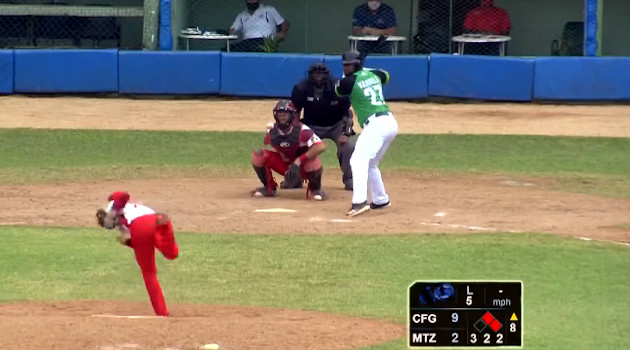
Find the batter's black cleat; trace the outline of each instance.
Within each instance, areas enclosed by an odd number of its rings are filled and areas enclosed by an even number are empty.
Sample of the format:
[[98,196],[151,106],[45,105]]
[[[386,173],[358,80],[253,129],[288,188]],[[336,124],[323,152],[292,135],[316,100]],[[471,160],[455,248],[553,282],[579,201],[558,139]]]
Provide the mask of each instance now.
[[369,205],[366,200],[365,202],[357,204],[353,203],[351,208],[349,212],[347,212],[347,216],[353,217],[361,214],[370,210],[370,205]]
[[370,206],[371,209],[374,210],[383,209],[391,206],[391,205],[390,201],[385,202],[387,203],[379,204],[371,203]]

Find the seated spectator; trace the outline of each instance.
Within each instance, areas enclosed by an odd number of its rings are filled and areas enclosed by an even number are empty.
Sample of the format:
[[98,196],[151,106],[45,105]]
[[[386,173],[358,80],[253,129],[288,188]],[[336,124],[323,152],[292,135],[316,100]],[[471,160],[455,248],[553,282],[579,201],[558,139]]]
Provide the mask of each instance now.
[[[463,28],[465,32],[470,33],[493,35],[508,35],[511,27],[509,16],[506,10],[498,7],[494,6],[494,0],[481,0],[481,6],[474,8],[467,13],[464,23]],[[499,55],[500,50],[499,48],[501,44],[497,43],[478,43],[480,44],[467,45],[466,51],[471,54],[488,55]]]
[[[353,15],[353,35],[371,35],[375,36],[386,35],[384,36],[396,35],[397,25],[394,9],[380,0],[371,0],[355,8]],[[357,48],[358,51],[363,52],[367,51],[371,53],[390,53],[392,42],[384,42],[380,45],[376,45],[372,42],[363,41],[359,41]]]
[[[231,46],[231,51],[250,52],[276,51],[278,42],[283,40],[289,28],[289,24],[273,6],[261,4],[259,0],[246,0],[247,9],[238,14],[229,31],[232,34],[242,33],[243,40]],[[273,45],[265,49],[264,45]]]
[[494,6],[494,0],[482,0],[480,6],[469,11],[466,16],[463,27],[466,32],[496,35],[508,35],[511,25],[507,11],[501,8]]

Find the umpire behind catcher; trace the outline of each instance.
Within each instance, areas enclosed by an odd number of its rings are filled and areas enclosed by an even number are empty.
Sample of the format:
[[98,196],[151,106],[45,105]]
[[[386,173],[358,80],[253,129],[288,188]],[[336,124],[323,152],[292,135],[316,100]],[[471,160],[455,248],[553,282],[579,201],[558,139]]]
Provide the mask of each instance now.
[[[303,116],[301,121],[312,129],[316,135],[323,139],[328,138],[335,142],[337,149],[337,156],[343,174],[342,179],[345,190],[353,190],[352,173],[350,165],[350,159],[354,150],[354,141],[349,137],[355,134],[353,130],[353,120],[348,97],[338,97],[335,93],[335,84],[338,80],[332,77],[328,68],[324,63],[314,63],[309,67],[308,76],[293,87],[291,99],[298,112],[303,111]],[[284,184],[285,188],[298,187],[302,184]]]

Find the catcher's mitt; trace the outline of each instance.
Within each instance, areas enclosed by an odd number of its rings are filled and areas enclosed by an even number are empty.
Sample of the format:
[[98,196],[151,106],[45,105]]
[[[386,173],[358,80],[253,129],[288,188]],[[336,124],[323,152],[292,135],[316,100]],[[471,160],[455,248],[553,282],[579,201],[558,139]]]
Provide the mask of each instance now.
[[103,228],[111,230],[115,228],[120,225],[119,218],[115,215],[108,215],[108,213],[103,209],[98,209],[96,213],[97,223],[97,224]]
[[300,167],[293,162],[290,167],[285,174],[284,179],[281,184],[281,188],[285,189],[289,189],[302,188],[303,180],[301,174]]

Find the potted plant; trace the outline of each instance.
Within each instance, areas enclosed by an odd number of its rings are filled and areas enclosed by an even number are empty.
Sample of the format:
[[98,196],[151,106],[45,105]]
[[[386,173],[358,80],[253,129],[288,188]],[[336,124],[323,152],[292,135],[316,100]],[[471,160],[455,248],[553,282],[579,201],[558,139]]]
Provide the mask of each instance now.
[[263,44],[262,42],[261,48],[263,52],[270,53],[277,52],[279,40],[275,38],[272,36],[268,36],[263,39]]

